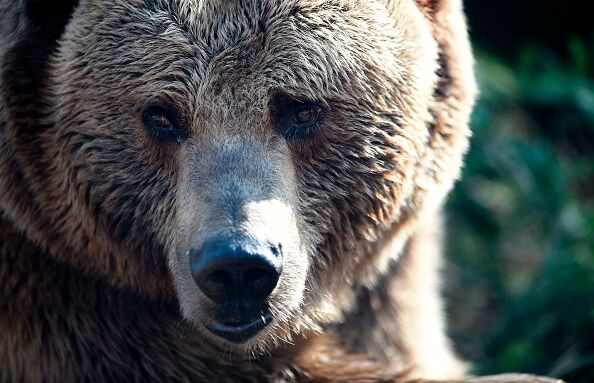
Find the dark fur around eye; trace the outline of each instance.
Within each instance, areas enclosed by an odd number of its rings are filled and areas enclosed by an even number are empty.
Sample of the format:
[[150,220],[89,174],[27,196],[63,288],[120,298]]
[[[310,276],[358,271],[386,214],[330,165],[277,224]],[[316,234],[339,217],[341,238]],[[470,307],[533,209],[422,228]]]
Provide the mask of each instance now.
[[142,113],[142,119],[145,126],[151,135],[157,139],[168,141],[174,141],[178,143],[187,138],[186,134],[181,130],[179,119],[173,108],[159,105],[151,105],[144,109]]
[[302,101],[287,97],[276,97],[271,104],[271,109],[276,129],[282,136],[288,140],[296,140],[306,138],[312,134],[320,128],[325,112],[321,103],[314,101]]

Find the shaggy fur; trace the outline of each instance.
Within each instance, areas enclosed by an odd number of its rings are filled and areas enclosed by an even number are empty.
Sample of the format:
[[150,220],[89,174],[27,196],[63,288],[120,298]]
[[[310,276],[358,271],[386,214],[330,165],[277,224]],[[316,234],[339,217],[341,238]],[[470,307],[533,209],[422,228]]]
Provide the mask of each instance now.
[[[458,176],[469,138],[468,121],[475,94],[471,55],[460,0],[83,0],[77,1],[1,0],[0,5],[0,323],[0,381],[39,382],[101,381],[334,382],[404,381],[414,378],[459,379],[465,370],[453,354],[444,333],[437,275],[440,263],[439,207]],[[275,321],[245,344],[231,344],[212,335],[200,325],[211,309],[188,273],[188,250],[212,237],[232,230],[247,236],[286,243],[282,277],[268,301]],[[320,128],[306,139],[288,140],[278,135],[270,110],[276,96],[316,101],[325,107]],[[139,116],[151,102],[175,106],[184,139],[165,143],[148,134]]]

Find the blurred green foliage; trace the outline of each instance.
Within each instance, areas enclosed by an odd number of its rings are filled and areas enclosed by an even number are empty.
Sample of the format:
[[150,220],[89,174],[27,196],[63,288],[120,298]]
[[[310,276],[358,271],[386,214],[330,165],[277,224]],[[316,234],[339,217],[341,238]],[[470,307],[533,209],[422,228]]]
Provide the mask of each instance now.
[[481,374],[517,371],[560,377],[574,383],[594,382],[594,38],[590,44],[576,37],[568,41],[567,56],[562,59],[545,48],[534,46],[525,47],[510,64],[479,50],[476,69],[481,93],[472,121],[474,135],[463,175],[448,203],[448,253],[451,279],[448,290],[452,335],[462,355],[474,361],[474,373]]

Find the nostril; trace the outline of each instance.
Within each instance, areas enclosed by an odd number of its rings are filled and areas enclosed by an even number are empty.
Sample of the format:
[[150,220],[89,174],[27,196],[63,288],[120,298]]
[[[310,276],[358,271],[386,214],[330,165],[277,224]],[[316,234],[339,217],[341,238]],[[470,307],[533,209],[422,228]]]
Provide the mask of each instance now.
[[257,268],[249,268],[244,274],[242,280],[243,285],[249,288],[250,294],[252,298],[258,301],[264,300],[274,289],[277,283],[279,275],[276,271]]
[[231,274],[223,270],[215,270],[204,275],[203,277],[199,278],[198,283],[199,287],[208,298],[215,302],[220,302],[225,300],[228,294],[227,290],[233,286],[233,278]]
[[271,245],[269,247],[273,256],[275,257],[279,257],[282,256],[282,244],[278,244],[277,246]]

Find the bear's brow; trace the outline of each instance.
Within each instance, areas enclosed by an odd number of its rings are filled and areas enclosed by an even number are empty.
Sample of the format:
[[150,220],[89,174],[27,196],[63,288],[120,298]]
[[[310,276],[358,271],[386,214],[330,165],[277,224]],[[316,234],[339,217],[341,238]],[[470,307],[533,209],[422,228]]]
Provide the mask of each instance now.
[[[203,45],[205,41],[224,43],[235,42],[239,36],[248,31],[265,35],[270,22],[283,23],[289,18],[295,17],[299,14],[316,12],[317,7],[309,8],[306,12],[298,1],[281,2],[283,6],[279,7],[266,0],[256,0],[252,3],[235,0],[226,0],[231,4],[237,1],[233,17],[228,18],[222,23],[211,23],[212,19],[226,12],[222,7],[223,0],[207,0],[213,3],[207,3],[201,0],[175,0],[171,1],[159,0],[145,0],[144,7],[150,14],[166,14],[170,22],[182,32],[189,41]],[[216,29],[215,25],[225,25],[225,32]]]
[[[201,68],[206,70],[214,60],[229,49],[236,47],[243,42],[245,37],[249,38],[258,37],[260,45],[264,46],[268,34],[274,34],[277,27],[282,27],[293,18],[300,22],[318,12],[330,13],[343,10],[330,2],[320,6],[303,5],[296,1],[286,1],[281,9],[276,9],[272,3],[264,0],[258,3],[257,7],[246,5],[246,3],[255,4],[257,0],[250,1],[225,0],[229,2],[237,1],[236,7],[221,10],[211,5],[221,0],[215,0],[207,5],[202,4],[200,10],[190,10],[179,1],[145,0],[146,15],[154,15],[154,20],[149,20],[156,25],[161,24],[160,29],[175,29],[186,42],[198,50],[191,50],[193,59],[199,59]],[[299,76],[294,70],[289,74],[282,71],[266,72],[274,77],[285,74],[291,78],[283,78],[283,88],[291,89],[291,93],[302,93],[310,98],[320,98],[314,96],[324,89],[324,93],[328,92],[334,81],[325,75],[321,75],[311,66],[312,73],[300,76],[309,80],[304,90],[304,83],[294,79]],[[278,49],[274,51],[288,61],[291,57],[289,52]],[[226,26],[222,29],[217,28],[216,17]],[[309,87],[314,84],[320,89],[314,93]],[[267,60],[266,64],[276,68],[273,60]],[[230,57],[237,59],[236,53],[243,52],[235,50]],[[272,50],[268,49],[266,54],[271,55]],[[251,51],[244,51],[250,54],[256,53]],[[213,8],[205,9],[208,5]],[[317,80],[313,80],[315,74]]]
[[199,40],[191,23],[191,17],[183,17],[183,11],[180,7],[177,1],[170,1],[164,2],[160,0],[145,0],[144,7],[148,12],[148,13],[153,15],[156,14],[166,15],[168,19],[187,39],[193,43],[198,43]]

